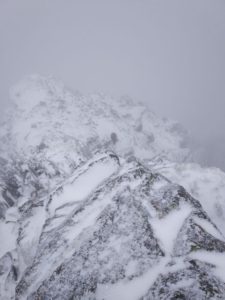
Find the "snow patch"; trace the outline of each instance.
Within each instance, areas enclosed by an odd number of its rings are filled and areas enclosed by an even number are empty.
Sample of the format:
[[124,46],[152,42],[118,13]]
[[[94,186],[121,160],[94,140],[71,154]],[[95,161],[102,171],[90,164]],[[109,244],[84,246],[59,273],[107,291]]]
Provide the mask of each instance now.
[[164,250],[167,254],[171,254],[172,252],[174,243],[179,231],[181,228],[185,219],[189,216],[192,211],[192,210],[191,206],[185,203],[182,203],[178,209],[171,212],[167,215],[161,219],[157,218],[150,219],[150,222],[153,228],[155,235],[157,238],[161,243]]

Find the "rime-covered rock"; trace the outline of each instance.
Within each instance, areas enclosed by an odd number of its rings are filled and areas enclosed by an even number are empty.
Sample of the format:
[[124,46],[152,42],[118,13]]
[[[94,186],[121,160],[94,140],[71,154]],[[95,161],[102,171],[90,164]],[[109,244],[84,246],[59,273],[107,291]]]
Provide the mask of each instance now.
[[[0,178],[4,184],[6,191],[12,192],[14,198],[10,197],[10,204],[20,197],[21,203],[29,198],[35,199],[42,197],[44,193],[49,192],[59,183],[72,174],[74,170],[81,162],[91,158],[96,151],[111,150],[125,157],[132,154],[143,160],[159,154],[163,154],[176,161],[183,161],[189,154],[188,145],[184,146],[185,142],[188,138],[187,133],[175,122],[160,118],[150,111],[147,106],[142,103],[137,103],[126,97],[115,99],[100,94],[85,96],[77,92],[72,92],[56,79],[35,75],[23,80],[11,89],[10,97],[12,102],[0,129],[0,168],[1,161],[5,163],[4,172],[0,172]],[[4,204],[2,206],[0,215],[4,215]]]
[[[181,187],[172,183],[164,177],[148,169],[137,161],[128,162],[111,153],[103,155],[99,155],[77,169],[73,176],[59,187],[40,205],[45,213],[45,220],[42,224],[38,241],[36,245],[36,252],[24,271],[16,287],[16,299],[123,299],[124,295],[129,299],[173,299],[176,295],[185,299],[192,296],[197,299],[221,299],[224,295],[224,278],[216,274],[218,265],[204,258],[203,251],[220,258],[225,258],[225,242],[223,236],[209,218],[198,201],[192,197]],[[22,235],[29,234],[26,230]]]
[[215,171],[206,173],[197,165],[183,163],[191,155],[188,146],[188,135],[178,123],[156,117],[144,104],[134,102],[127,98],[117,100],[101,95],[85,96],[71,91],[55,80],[38,76],[32,76],[15,87],[11,90],[12,105],[1,127],[0,136],[0,242],[0,300],[48,300],[56,299],[111,300],[206,299],[225,299],[225,241],[221,231],[222,217],[217,219],[213,209],[208,209],[207,201],[209,196],[201,190],[210,191],[210,200],[217,202],[223,207],[223,198],[218,199],[223,193],[223,176]]

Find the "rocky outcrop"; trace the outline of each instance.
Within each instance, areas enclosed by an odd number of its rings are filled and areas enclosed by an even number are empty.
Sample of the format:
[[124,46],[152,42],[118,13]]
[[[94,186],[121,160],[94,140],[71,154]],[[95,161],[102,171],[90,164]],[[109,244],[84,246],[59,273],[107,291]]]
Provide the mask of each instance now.
[[[116,299],[123,299],[124,292],[129,299],[183,299],[223,299],[225,288],[223,278],[215,275],[219,266],[204,258],[204,252],[212,254],[216,257],[225,257],[225,245],[224,238],[208,217],[198,201],[193,198],[181,187],[172,183],[160,174],[152,172],[137,161],[127,162],[111,153],[105,155],[100,155],[85,164],[78,169],[76,174],[65,183],[57,188],[40,206],[45,212],[45,219],[42,224],[34,255],[21,275],[16,287],[15,299],[112,299],[113,295],[118,295]],[[27,221],[27,213],[32,216],[37,207],[32,206],[24,208],[24,217]],[[25,239],[29,232],[25,227],[22,235]],[[96,181],[99,174],[106,174]],[[93,182],[92,191],[87,189]],[[136,291],[136,298],[132,294],[132,290]],[[136,287],[139,280],[141,282],[140,287]]]

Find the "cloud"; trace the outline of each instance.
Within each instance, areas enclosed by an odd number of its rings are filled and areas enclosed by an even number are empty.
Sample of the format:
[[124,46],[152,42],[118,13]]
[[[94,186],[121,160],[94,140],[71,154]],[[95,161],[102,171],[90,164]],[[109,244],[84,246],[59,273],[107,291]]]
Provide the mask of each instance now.
[[18,1],[10,0],[0,0],[0,34],[1,38],[0,71],[0,91],[1,105],[7,102],[8,88],[27,74],[38,73],[45,75],[52,74],[61,79],[68,85],[85,93],[99,91],[116,95],[127,94],[136,99],[148,102],[151,108],[159,114],[179,120],[197,136],[224,135],[225,86],[224,82],[225,74],[225,1],[198,0],[182,1],[176,0],[140,1],[132,0],[128,1],[80,0],[22,0]]

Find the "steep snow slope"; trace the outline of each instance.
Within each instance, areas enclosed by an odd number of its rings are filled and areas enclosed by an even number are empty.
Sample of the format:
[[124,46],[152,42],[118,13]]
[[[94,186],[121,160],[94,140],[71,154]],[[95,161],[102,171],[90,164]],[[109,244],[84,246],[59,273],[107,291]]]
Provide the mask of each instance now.
[[191,163],[177,163],[164,160],[156,160],[158,161],[151,160],[148,164],[151,169],[161,173],[172,181],[181,185],[194,197],[199,200],[210,217],[215,223],[223,234],[225,237],[225,173],[217,168],[204,168],[197,164]]
[[[11,283],[11,292],[15,287],[15,299],[156,299],[224,299],[225,289],[224,266],[218,265],[218,261],[225,258],[225,242],[223,237],[208,217],[197,200],[193,198],[181,187],[171,182],[157,173],[153,173],[148,169],[135,160],[128,162],[112,153],[98,155],[78,168],[72,177],[65,182],[38,204],[39,209],[43,211],[44,219],[37,223],[39,227],[34,244],[27,243],[34,240],[34,235],[29,228],[29,217],[38,214],[37,205],[33,202],[27,203],[20,207],[21,215],[17,249],[18,261],[22,260],[23,253],[25,253],[24,264],[20,264],[16,271],[18,275],[17,282]],[[34,249],[32,258],[26,260],[28,250],[26,244]]]

